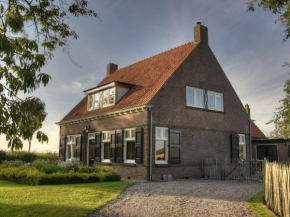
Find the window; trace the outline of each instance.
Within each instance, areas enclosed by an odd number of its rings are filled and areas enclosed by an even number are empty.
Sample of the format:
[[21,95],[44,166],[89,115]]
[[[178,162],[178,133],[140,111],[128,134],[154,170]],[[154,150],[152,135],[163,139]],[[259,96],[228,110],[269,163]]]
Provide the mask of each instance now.
[[96,93],[88,96],[88,110],[91,110],[101,108],[108,106],[114,105],[115,103],[115,97],[116,99],[115,92],[115,87],[102,91]]
[[240,159],[246,159],[246,145],[245,138],[245,134],[238,134],[239,136],[239,155]]
[[168,128],[160,127],[156,127],[156,135],[155,152],[155,163],[158,164],[167,164],[168,158]]
[[208,109],[214,110],[223,111],[223,94],[210,91],[208,91]]
[[194,107],[203,108],[207,108],[211,110],[223,111],[224,110],[223,105],[223,95],[224,94],[210,91],[205,91],[202,89],[195,88],[187,86],[186,89],[186,94],[187,106]]
[[190,87],[186,87],[187,102],[187,106],[197,107],[204,108],[204,104],[203,91],[204,90]]
[[76,141],[77,137],[79,139],[80,135],[69,135],[68,137],[67,135],[66,144],[66,157],[67,155],[66,159],[69,160],[80,160],[79,156],[76,151]]
[[123,155],[124,159],[124,163],[135,163],[135,128],[131,128],[129,129],[125,129],[124,132],[124,153]]
[[103,131],[102,134],[102,162],[110,162],[111,153],[110,152],[110,131]]

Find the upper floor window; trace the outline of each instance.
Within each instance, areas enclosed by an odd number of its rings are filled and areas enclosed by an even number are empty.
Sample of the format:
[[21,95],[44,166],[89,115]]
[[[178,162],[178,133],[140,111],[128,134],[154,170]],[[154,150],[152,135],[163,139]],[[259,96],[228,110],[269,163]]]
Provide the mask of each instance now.
[[223,94],[210,91],[208,91],[208,108],[212,110],[224,111],[223,110]]
[[110,106],[115,104],[115,97],[116,99],[115,92],[115,87],[109,89],[107,89],[88,96],[88,110],[91,110],[105,107]]
[[190,106],[204,108],[204,105],[203,90],[201,89],[189,87],[186,87],[187,97],[187,106]]
[[215,92],[187,86],[186,89],[186,96],[187,106],[200,108],[204,108],[212,110],[222,111],[224,110],[223,105],[223,95],[224,94]]

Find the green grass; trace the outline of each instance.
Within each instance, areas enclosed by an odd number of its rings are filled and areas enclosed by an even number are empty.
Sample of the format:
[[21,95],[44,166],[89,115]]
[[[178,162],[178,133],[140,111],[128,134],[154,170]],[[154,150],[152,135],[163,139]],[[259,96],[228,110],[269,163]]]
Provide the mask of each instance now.
[[58,216],[67,217],[85,216],[101,206],[116,198],[124,189],[133,184],[128,182],[105,182],[81,184],[53,185],[55,186],[29,186],[0,180],[0,216],[7,216],[11,217],[15,216],[20,217],[24,217],[28,216],[31,217],[37,216],[54,217]]
[[249,198],[248,203],[252,211],[259,217],[276,217],[275,213],[274,213],[265,205],[264,198],[264,191],[262,191],[254,195],[250,200]]

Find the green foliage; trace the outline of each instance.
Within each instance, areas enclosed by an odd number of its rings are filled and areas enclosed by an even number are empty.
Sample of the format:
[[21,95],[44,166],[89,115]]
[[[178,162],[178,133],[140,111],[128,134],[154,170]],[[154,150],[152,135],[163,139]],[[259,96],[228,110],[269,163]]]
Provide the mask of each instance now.
[[[43,153],[37,153],[21,151],[16,151],[12,152],[5,152],[6,154],[6,156],[4,160],[13,161],[17,160],[21,160],[27,163],[27,162],[31,162],[30,163],[37,159],[42,160],[40,159],[46,160],[48,160],[47,159],[51,161],[56,162],[58,161],[58,154],[53,152]],[[29,161],[26,161],[27,160]]]
[[[48,138],[44,132],[40,131],[42,124],[46,117],[45,104],[42,100],[36,97],[32,96],[22,99],[19,97],[19,93],[30,94],[42,85],[46,86],[51,79],[50,75],[42,72],[42,68],[46,65],[48,60],[53,58],[53,52],[59,47],[69,54],[68,39],[71,38],[78,39],[77,33],[71,29],[67,22],[70,15],[75,16],[87,16],[98,17],[96,13],[92,10],[88,9],[88,1],[84,0],[72,0],[68,1],[64,0],[59,1],[51,0],[28,1],[18,0],[0,1],[0,59],[1,63],[0,70],[0,133],[5,135],[8,142],[8,147],[12,150],[18,150],[23,148],[22,140],[26,140],[31,141],[34,134],[39,142],[48,142]],[[35,34],[29,36],[25,30],[33,28]]]
[[65,217],[74,217],[87,216],[92,212],[120,195],[124,189],[134,184],[130,182],[108,182],[86,183],[78,184],[56,185],[47,185],[31,186],[18,184],[11,182],[0,180],[0,199],[1,209],[0,216],[15,216],[28,217],[37,216],[54,217],[58,216]]
[[282,23],[282,25],[286,27],[285,31],[285,36],[284,41],[288,39],[290,36],[290,0],[250,0],[252,1],[248,2],[248,8],[250,11],[254,11],[255,7],[255,3],[256,4],[260,7],[263,7],[267,12],[267,10],[273,13],[278,15],[276,22],[278,22]]
[[283,104],[278,108],[275,110],[277,110],[274,114],[272,118],[273,119],[269,121],[268,124],[273,123],[275,126],[275,130],[270,133],[270,137],[273,138],[282,138],[286,139],[290,138],[290,79],[288,79],[285,83],[284,88],[284,92],[286,95],[284,99],[283,99],[279,101]]
[[6,155],[5,151],[1,151],[0,149],[0,165],[5,159],[6,161]]
[[46,164],[42,161],[37,161],[33,162],[31,166],[3,164],[4,165],[0,165],[0,179],[11,181],[18,183],[32,185],[46,185],[76,183],[83,183],[105,181],[119,181],[122,179],[115,169],[99,168],[89,168],[81,167],[75,170],[67,170],[70,168],[61,167],[55,164]]

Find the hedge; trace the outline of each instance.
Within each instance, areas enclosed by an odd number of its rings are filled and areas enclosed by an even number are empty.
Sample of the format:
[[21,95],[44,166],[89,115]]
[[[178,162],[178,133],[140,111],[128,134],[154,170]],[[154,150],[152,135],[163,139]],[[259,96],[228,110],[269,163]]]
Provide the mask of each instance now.
[[93,182],[112,181],[120,181],[121,179],[120,175],[113,169],[108,169],[102,168],[95,172],[90,173],[78,172],[71,171],[68,173],[60,173],[60,172],[49,174],[40,171],[36,168],[31,166],[20,166],[18,167],[0,167],[0,178],[8,181],[12,181],[18,183],[32,185],[45,185],[62,184],[85,183]]
[[0,149],[0,163],[1,163],[6,160],[9,161],[13,160],[13,161],[17,160],[21,160],[28,163],[32,163],[34,161],[38,159],[42,159],[46,160],[47,159],[53,161],[57,161],[58,159],[58,154],[56,153],[51,152],[43,153],[28,152],[22,151],[13,151],[15,152],[7,151],[8,152],[2,151]]

